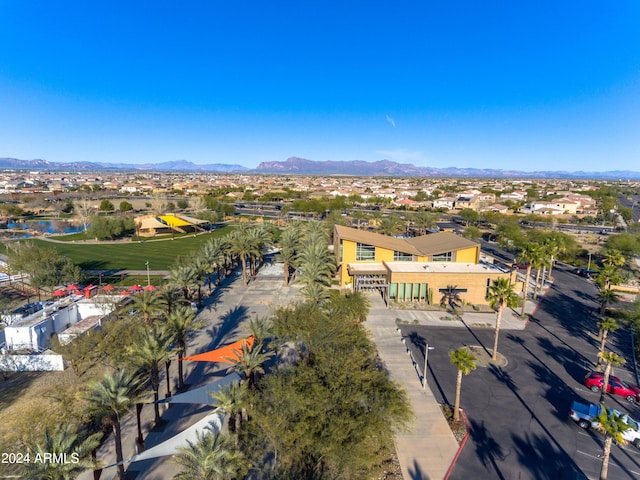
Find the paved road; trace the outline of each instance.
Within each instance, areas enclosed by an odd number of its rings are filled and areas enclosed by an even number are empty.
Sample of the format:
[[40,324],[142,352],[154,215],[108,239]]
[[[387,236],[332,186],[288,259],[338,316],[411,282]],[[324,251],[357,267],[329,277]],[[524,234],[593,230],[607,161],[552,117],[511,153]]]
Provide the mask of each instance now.
[[[463,379],[462,404],[469,416],[471,424],[471,437],[451,474],[450,479],[555,479],[598,478],[600,468],[603,436],[583,431],[566,417],[571,401],[597,402],[599,396],[581,385],[596,356],[598,347],[594,297],[597,291],[595,285],[559,267],[555,272],[556,283],[540,303],[531,323],[524,331],[501,331],[499,350],[509,361],[504,368],[479,368]],[[454,404],[456,369],[449,363],[448,352],[463,345],[482,345],[492,349],[494,332],[486,328],[471,327],[467,329],[420,326],[405,326],[402,333],[414,339],[413,347],[416,358],[422,358],[424,339],[436,349],[429,353],[428,383],[438,401]],[[623,448],[614,445],[609,472],[609,479],[640,479],[640,452],[631,446]],[[612,335],[609,348],[625,356],[631,364],[631,345],[628,333],[619,331]],[[639,417],[640,409],[615,397],[608,397],[607,404]],[[618,369],[615,374],[635,383],[633,370]]]

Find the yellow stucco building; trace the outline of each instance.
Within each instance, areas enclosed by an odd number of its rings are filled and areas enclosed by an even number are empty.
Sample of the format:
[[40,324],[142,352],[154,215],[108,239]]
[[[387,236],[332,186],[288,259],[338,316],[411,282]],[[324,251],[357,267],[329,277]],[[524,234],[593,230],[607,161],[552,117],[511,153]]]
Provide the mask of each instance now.
[[450,232],[442,232],[411,238],[397,238],[343,226],[336,225],[334,232],[334,251],[337,257],[339,279],[341,287],[357,290],[380,290],[387,301],[439,303],[444,292],[454,287],[462,302],[473,304],[487,304],[486,296],[492,281],[503,277],[510,278],[510,272],[495,265],[480,262],[480,245]]

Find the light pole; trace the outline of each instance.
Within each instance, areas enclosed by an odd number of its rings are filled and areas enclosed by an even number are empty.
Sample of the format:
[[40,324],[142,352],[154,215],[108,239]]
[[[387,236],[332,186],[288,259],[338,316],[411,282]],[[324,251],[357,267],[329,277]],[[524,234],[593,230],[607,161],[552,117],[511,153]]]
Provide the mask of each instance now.
[[147,271],[147,274],[148,286],[150,286],[150,278],[149,265],[149,261],[146,261],[145,263]]
[[588,256],[588,263],[587,270],[590,270],[591,260],[592,255],[589,251]]
[[427,344],[425,344],[424,362],[423,379],[423,390],[426,390],[427,381],[427,377],[426,376],[427,370],[428,354],[429,350],[433,350],[436,348],[434,347],[430,347],[427,342]]

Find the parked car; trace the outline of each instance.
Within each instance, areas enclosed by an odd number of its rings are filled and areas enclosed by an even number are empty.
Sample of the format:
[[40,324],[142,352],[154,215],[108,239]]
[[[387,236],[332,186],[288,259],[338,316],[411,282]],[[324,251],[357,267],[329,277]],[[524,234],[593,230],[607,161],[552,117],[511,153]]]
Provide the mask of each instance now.
[[[582,428],[587,429],[591,428],[598,429],[599,423],[596,418],[601,412],[601,406],[592,404],[585,404],[574,401],[569,412],[569,417],[577,423]],[[637,422],[626,414],[610,408],[609,415],[615,414],[621,417],[624,423],[630,427],[623,432],[622,436],[626,441],[633,444],[636,448],[640,449],[640,427]]]
[[596,270],[589,270],[582,268],[577,268],[575,271],[576,274],[583,277],[588,278],[592,278],[594,274],[595,275],[599,272]]
[[517,263],[512,265],[514,269],[525,270],[528,268],[529,264],[527,263]]
[[[636,386],[623,381],[615,376],[610,376],[608,383],[607,393],[623,397],[630,402],[640,402],[640,388]],[[604,382],[604,374],[601,372],[592,371],[585,377],[585,385],[593,391],[598,393],[602,390]]]

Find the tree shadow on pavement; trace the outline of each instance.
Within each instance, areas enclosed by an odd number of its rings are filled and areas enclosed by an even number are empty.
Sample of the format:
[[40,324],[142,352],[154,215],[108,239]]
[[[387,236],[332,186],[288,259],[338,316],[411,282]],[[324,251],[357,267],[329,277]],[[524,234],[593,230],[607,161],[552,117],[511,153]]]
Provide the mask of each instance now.
[[[488,431],[484,424],[484,420],[480,423],[474,420],[470,420],[471,426],[470,435],[475,447],[477,454],[483,465],[489,471],[491,466],[495,473],[495,477],[493,476],[484,478],[498,478],[502,480],[506,480],[499,467],[496,459],[504,460],[504,452],[500,446]],[[476,478],[483,478],[480,475]]]
[[414,461],[413,465],[409,467],[409,471],[410,479],[413,480],[430,480],[430,477],[424,472],[422,470],[415,460]]
[[572,459],[563,451],[559,451],[553,447],[549,441],[541,436],[527,433],[522,436],[511,435],[520,466],[530,472],[529,478],[575,479],[580,470]]

